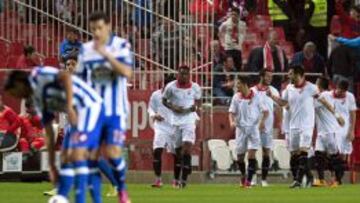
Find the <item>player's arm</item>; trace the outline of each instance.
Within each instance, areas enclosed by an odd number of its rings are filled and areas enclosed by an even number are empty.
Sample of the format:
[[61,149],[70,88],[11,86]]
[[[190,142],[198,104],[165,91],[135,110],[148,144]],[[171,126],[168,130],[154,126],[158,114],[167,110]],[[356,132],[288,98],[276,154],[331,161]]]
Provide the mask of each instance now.
[[229,112],[229,117],[228,115],[230,126],[231,128],[235,128],[236,126],[236,117],[235,113],[231,112]]
[[49,123],[45,124],[45,129],[47,137],[47,142],[46,142],[48,153],[48,161],[50,172],[50,178],[53,184],[55,184],[57,181],[57,172],[55,164],[55,147],[54,149],[55,143],[55,139],[54,141],[55,134],[53,129],[52,122],[47,122]]
[[264,104],[262,100],[261,101],[259,105],[259,109],[260,108],[262,112],[262,116],[260,121],[259,126],[260,131],[263,131],[265,128],[265,122],[266,120],[269,116],[269,110],[267,109],[265,104]]
[[77,115],[73,107],[73,96],[72,79],[70,73],[69,73],[65,71],[61,71],[60,73],[59,71],[58,79],[59,81],[64,87],[66,95],[66,107],[69,121],[72,126],[76,126],[77,122]]
[[274,95],[269,89],[267,92],[267,95],[276,103],[280,106],[283,107],[287,105],[288,105],[288,101],[279,97],[279,96]]
[[[133,73],[131,65],[121,62],[112,55],[111,53],[107,52],[104,45],[100,45],[99,43],[95,42],[95,50],[103,56],[111,65],[116,74],[123,76],[129,79],[131,78]],[[129,52],[129,56],[126,56],[130,58],[130,48],[127,48],[129,49],[125,50]]]
[[349,128],[348,137],[347,135],[348,140],[353,141],[355,137],[354,133],[355,133],[356,117],[356,110],[352,110],[354,111],[350,111],[350,124]]
[[334,107],[329,104],[325,98],[321,97],[316,99],[330,112],[336,117],[337,121],[338,122],[340,126],[344,126],[345,122],[343,118],[340,114],[336,113]]
[[155,103],[155,99],[154,99],[153,95],[152,95],[149,102],[148,113],[151,120],[153,123],[155,120],[162,121],[165,119],[162,117],[157,112],[157,107]]

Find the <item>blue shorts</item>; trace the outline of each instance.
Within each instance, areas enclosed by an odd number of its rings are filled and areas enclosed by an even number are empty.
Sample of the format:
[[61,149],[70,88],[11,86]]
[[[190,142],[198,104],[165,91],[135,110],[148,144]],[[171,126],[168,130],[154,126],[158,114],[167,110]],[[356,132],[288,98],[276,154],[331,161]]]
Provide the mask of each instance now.
[[102,138],[101,136],[102,142],[106,145],[116,145],[122,147],[124,146],[125,139],[126,123],[124,119],[120,116],[105,116],[104,121],[102,133]]
[[68,148],[86,148],[90,150],[98,149],[100,145],[101,137],[101,133],[103,128],[104,114],[104,110],[103,105],[99,106],[94,105],[90,108],[86,108],[78,110],[78,123],[76,127],[72,126],[69,133],[69,136],[64,136],[69,138],[69,143]]

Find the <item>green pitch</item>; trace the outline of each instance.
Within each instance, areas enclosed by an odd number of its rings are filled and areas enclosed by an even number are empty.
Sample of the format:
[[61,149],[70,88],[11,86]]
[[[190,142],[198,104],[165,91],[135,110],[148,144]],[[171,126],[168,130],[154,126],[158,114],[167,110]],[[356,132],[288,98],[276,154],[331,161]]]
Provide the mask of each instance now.
[[[250,189],[244,189],[231,184],[227,185],[208,184],[196,185],[189,185],[189,187],[183,190],[176,190],[167,185],[161,189],[154,189],[147,185],[137,185],[133,184],[128,187],[133,203],[222,203],[309,203],[356,203],[360,202],[360,185],[346,185],[335,189],[329,188],[316,188],[296,190],[289,190],[286,185],[274,185],[268,188],[262,188],[258,187]],[[47,202],[47,198],[42,195],[42,192],[52,187],[47,183],[0,183],[0,203],[43,203]],[[116,198],[108,198],[104,197],[104,203],[117,203]]]

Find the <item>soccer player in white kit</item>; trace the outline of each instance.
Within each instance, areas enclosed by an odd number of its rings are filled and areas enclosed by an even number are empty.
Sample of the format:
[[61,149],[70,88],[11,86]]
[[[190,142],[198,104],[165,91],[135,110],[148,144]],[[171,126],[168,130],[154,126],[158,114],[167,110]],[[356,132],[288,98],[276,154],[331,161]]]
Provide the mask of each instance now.
[[[277,97],[269,91],[268,92],[272,99],[281,106],[289,106],[290,121],[289,148],[292,154],[297,155],[296,160],[297,169],[296,176],[296,180],[291,184],[290,188],[296,188],[301,187],[301,183],[305,174],[307,177],[307,182],[306,187],[311,187],[313,180],[308,164],[308,152],[311,146],[315,121],[315,116],[314,99],[318,97],[318,91],[315,85],[305,80],[304,69],[302,66],[294,65],[289,68],[289,72],[288,74],[292,84],[289,84],[283,93],[282,98]],[[319,101],[327,106],[330,105],[323,99],[319,99]]]
[[264,130],[260,132],[260,136],[262,148],[262,177],[261,186],[265,187],[269,186],[268,185],[267,181],[266,181],[270,165],[270,156],[273,144],[273,136],[274,114],[276,112],[280,112],[275,110],[276,104],[267,94],[268,89],[275,96],[279,97],[279,93],[276,88],[270,85],[272,81],[272,71],[266,69],[262,69],[259,74],[260,78],[260,83],[250,89],[259,95],[266,106],[266,108],[269,112],[269,115],[265,121],[265,126]]
[[[229,109],[229,118],[230,126],[236,129],[236,149],[238,156],[238,165],[242,175],[241,181],[241,185],[246,188],[250,187],[253,176],[256,172],[256,151],[261,147],[260,132],[265,132],[266,126],[265,121],[270,114],[262,100],[260,94],[249,88],[249,78],[241,75],[238,79],[237,87],[239,92],[233,96]],[[248,153],[248,168],[247,176],[245,179],[245,164],[244,160],[246,152]]]
[[[175,154],[175,152],[172,140],[174,140],[175,127],[170,123],[171,121],[172,111],[168,108],[163,105],[162,101],[162,97],[164,88],[159,89],[153,92],[150,98],[149,104],[148,111],[150,117],[153,122],[154,133],[153,144],[153,169],[156,177],[155,181],[152,185],[152,187],[160,188],[163,185],[161,177],[162,171],[162,154],[164,149],[166,149],[170,152]],[[171,76],[165,78],[164,87],[170,82],[174,80]]]
[[171,124],[175,126],[175,131],[176,141],[174,145],[176,152],[176,165],[181,165],[181,180],[178,180],[177,186],[180,188],[184,188],[189,174],[191,174],[191,153],[192,145],[194,145],[196,138],[195,129],[196,131],[196,123],[198,119],[198,116],[196,112],[199,108],[201,103],[201,89],[199,85],[190,80],[190,67],[183,65],[178,68],[178,76],[177,80],[170,82],[165,88],[163,95],[163,104],[174,112],[172,113]]
[[319,92],[319,99],[325,99],[331,106],[326,106],[318,101],[315,101],[315,118],[317,129],[317,135],[315,147],[315,157],[317,169],[319,177],[319,182],[314,182],[314,185],[319,186],[326,186],[327,184],[325,180],[324,173],[327,155],[329,155],[331,164],[334,170],[336,175],[340,174],[342,172],[340,169],[339,164],[341,164],[341,159],[338,155],[338,150],[336,138],[339,134],[338,133],[339,128],[344,125],[344,120],[340,114],[335,112],[335,102],[330,91],[328,91],[329,84],[329,80],[324,77],[319,77],[316,82]]
[[78,65],[76,72],[84,81],[95,89],[104,100],[105,112],[103,136],[103,143],[105,146],[104,155],[109,163],[107,167],[113,174],[116,180],[118,193],[118,199],[119,203],[130,203],[125,182],[126,171],[127,169],[125,160],[123,157],[123,149],[125,142],[126,122],[129,109],[127,90],[127,80],[132,77],[133,56],[129,42],[125,39],[116,36],[112,34],[110,19],[104,12],[95,12],[90,15],[89,20],[90,30],[93,35],[93,40],[84,43],[79,54]]
[[[355,98],[352,93],[348,91],[349,83],[344,80],[337,83],[336,89],[332,91],[332,96],[335,101],[335,108],[345,120],[345,125],[340,129],[339,136],[337,136],[337,140],[339,152],[342,158],[343,163],[341,169],[345,171],[347,157],[352,153],[352,142],[354,138],[355,125],[356,121],[356,110],[357,110]],[[335,187],[340,184],[342,179],[343,173],[338,175],[336,182],[333,183],[334,188]]]

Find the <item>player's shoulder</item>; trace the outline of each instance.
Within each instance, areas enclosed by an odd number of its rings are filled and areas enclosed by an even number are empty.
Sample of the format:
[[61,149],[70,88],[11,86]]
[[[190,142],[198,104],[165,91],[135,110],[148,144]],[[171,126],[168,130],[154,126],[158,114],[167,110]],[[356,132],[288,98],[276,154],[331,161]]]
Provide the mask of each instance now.
[[52,74],[57,74],[59,71],[60,70],[54,67],[48,66],[38,66],[34,68],[33,68],[31,72],[31,76],[45,75]]
[[152,93],[152,95],[150,96],[155,97],[160,95],[161,97],[162,93],[162,90],[160,89],[156,90]]
[[171,88],[176,87],[176,80],[169,82],[166,86],[166,88]]
[[192,88],[199,89],[200,89],[200,85],[198,83],[194,82],[192,82]]
[[130,49],[131,47],[129,41],[127,39],[119,37],[120,36],[114,36],[116,35],[112,36],[112,45],[120,49]]
[[348,91],[346,91],[346,98],[352,99],[355,100],[355,98],[354,94]]
[[89,41],[84,43],[83,43],[80,49],[80,54],[82,54],[85,52],[83,51],[88,51],[93,49],[94,45],[94,41],[92,40]]

